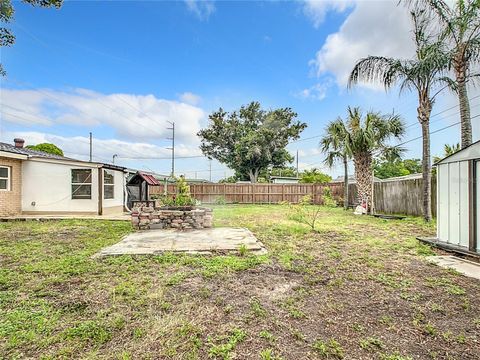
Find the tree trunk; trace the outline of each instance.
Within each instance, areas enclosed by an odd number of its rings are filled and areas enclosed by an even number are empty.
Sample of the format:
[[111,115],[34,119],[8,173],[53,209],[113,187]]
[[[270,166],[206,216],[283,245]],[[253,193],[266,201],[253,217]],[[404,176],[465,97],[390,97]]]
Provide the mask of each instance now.
[[365,204],[368,210],[371,206],[371,198],[372,180],[373,182],[372,173],[372,154],[369,152],[362,152],[354,155],[355,177],[357,185],[358,199],[361,205]]
[[430,147],[430,141],[429,124],[432,104],[429,98],[424,99],[420,98],[420,103],[417,109],[418,119],[421,125],[422,129],[423,146],[422,165],[423,193],[423,213],[425,221],[429,222],[432,218],[431,205],[431,170]]
[[468,146],[472,143],[472,128],[470,110],[470,106],[468,96],[467,85],[466,80],[467,66],[462,56],[458,56],[458,59],[454,59],[454,67],[457,85],[457,93],[459,101],[460,112],[461,126],[461,147],[462,149]]
[[349,187],[348,168],[348,160],[346,156],[345,155],[343,159],[344,165],[344,209],[346,210],[348,209],[349,201]]
[[258,178],[259,170],[258,168],[254,169],[250,169],[249,172],[250,182],[252,183],[256,183]]

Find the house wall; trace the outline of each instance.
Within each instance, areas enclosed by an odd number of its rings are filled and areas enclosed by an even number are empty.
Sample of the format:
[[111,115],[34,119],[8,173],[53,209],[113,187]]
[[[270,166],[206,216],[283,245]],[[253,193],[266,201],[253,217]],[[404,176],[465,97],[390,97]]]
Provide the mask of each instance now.
[[114,199],[103,199],[103,207],[102,214],[106,215],[118,213],[122,213],[124,209],[124,194],[125,178],[125,174],[121,171],[114,170]]
[[[32,213],[43,214],[67,213],[86,214],[98,214],[98,169],[95,165],[67,163],[52,162],[29,160],[23,162],[22,170],[23,172],[22,193],[22,212],[26,214]],[[92,169],[92,194],[91,199],[72,199],[71,174],[71,169]]]
[[21,212],[22,179],[22,160],[13,159],[2,157],[0,157],[0,165],[10,167],[10,191],[0,191],[0,216],[8,216],[19,215]]
[[469,243],[469,180],[468,161],[460,161],[441,164],[437,165],[437,193],[438,197],[437,218],[437,236],[440,241],[468,249]]

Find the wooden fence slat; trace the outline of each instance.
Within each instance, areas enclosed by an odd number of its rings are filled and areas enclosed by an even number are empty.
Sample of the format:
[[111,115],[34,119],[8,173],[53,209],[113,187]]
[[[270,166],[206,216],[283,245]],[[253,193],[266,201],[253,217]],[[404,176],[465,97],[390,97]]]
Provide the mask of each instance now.
[[[329,187],[334,198],[341,206],[344,194],[343,183],[330,183],[326,184],[190,184],[191,195],[203,203],[215,203],[221,196],[226,203],[242,203],[246,204],[257,203],[277,203],[283,201],[298,203],[304,195],[311,195],[314,204],[322,204],[324,188]],[[411,179],[413,180],[390,181],[378,182],[374,184],[374,198],[376,211],[383,213],[394,213],[421,216],[422,212],[422,179]],[[356,184],[349,184],[349,204],[356,205],[357,193]],[[432,213],[436,217],[436,179],[432,178]],[[164,194],[165,186],[149,187],[149,194]],[[171,195],[176,193],[176,185],[170,184],[166,186],[167,194]]]

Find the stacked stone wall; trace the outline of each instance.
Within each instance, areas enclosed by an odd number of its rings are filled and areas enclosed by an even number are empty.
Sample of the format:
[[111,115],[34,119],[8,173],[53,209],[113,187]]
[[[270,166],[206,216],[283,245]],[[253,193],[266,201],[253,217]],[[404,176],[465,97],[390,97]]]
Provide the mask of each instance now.
[[135,228],[140,230],[157,229],[168,229],[170,228],[182,230],[212,228],[213,214],[212,209],[206,208],[198,208],[184,210],[180,209],[171,209],[159,207],[145,206],[140,206],[133,209],[131,214],[132,224]]

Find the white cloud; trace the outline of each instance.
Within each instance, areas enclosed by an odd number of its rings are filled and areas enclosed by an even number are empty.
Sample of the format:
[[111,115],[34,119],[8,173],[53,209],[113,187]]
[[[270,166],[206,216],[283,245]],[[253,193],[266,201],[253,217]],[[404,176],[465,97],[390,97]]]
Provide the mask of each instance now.
[[343,87],[347,84],[349,74],[358,60],[369,55],[380,55],[390,57],[408,58],[414,55],[414,47],[412,39],[411,24],[408,10],[402,5],[397,6],[397,2],[393,0],[387,1],[357,1],[354,9],[341,26],[338,32],[329,35],[315,57],[310,63],[314,67],[317,77],[326,74],[333,74],[338,84]]
[[354,1],[350,0],[338,0],[334,1],[324,0],[305,0],[303,6],[303,11],[306,16],[311,19],[315,27],[317,28],[324,22],[326,15],[329,11],[334,11],[338,13],[342,13],[354,4]]
[[205,0],[185,0],[186,5],[188,10],[194,14],[199,20],[204,21],[208,20],[210,16],[210,15],[214,13],[216,9],[214,4],[213,1]]
[[[114,139],[101,139],[93,138],[93,151],[94,161],[98,161],[111,162],[113,154],[118,154],[118,161],[125,161],[146,158],[169,158],[172,152],[165,147],[143,142],[134,142],[122,141]],[[55,144],[64,151],[65,156],[87,161],[89,152],[89,138],[85,136],[74,136],[70,137],[38,132],[12,131],[2,132],[1,141],[8,143],[13,143],[13,139],[17,137],[25,139],[26,145],[33,145],[46,142]],[[201,155],[201,152],[197,146],[188,146],[181,144],[175,147],[177,157]]]
[[327,80],[322,83],[318,83],[308,88],[302,90],[294,94],[297,98],[303,99],[318,100],[322,100],[326,97],[328,88],[332,85],[330,80]]
[[65,92],[46,89],[30,90],[2,89],[1,99],[2,105],[2,120],[16,124],[31,125],[39,125],[69,124],[86,127],[93,129],[98,126],[109,126],[115,131],[116,136],[131,139],[163,139],[170,135],[169,122],[175,121],[176,126],[176,134],[179,141],[192,142],[198,142],[196,135],[205,116],[203,109],[185,103],[157,98],[152,95],[114,94],[108,95],[85,89],[75,89],[69,92]]
[[185,92],[179,95],[179,97],[180,101],[193,105],[197,105],[201,102],[202,98],[200,96],[190,92]]

